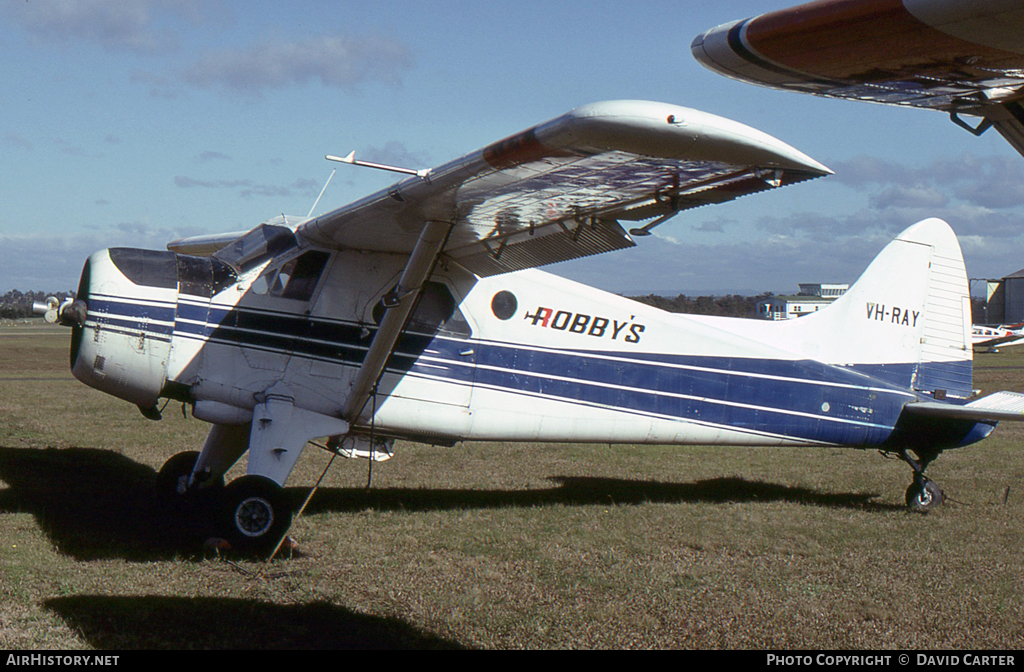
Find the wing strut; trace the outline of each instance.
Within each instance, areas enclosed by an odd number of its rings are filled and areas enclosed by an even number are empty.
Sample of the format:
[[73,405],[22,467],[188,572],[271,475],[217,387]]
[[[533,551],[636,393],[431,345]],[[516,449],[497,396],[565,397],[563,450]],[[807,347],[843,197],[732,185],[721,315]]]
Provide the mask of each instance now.
[[427,221],[421,231],[415,247],[395,289],[384,297],[385,313],[357,375],[343,412],[343,417],[352,424],[356,423],[369,398],[374,385],[380,376],[416,301],[417,296],[441,252],[453,226],[453,222]]

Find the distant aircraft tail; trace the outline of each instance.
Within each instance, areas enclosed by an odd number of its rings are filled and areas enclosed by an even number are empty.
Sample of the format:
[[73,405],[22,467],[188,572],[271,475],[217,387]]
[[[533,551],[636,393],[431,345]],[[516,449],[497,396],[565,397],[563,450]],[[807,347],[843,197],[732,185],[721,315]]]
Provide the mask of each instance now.
[[815,360],[851,367],[905,388],[933,394],[937,398],[970,396],[972,391],[971,303],[965,266],[957,238],[946,222],[932,217],[909,227],[884,248],[854,285],[830,306],[805,317],[779,324],[779,335],[790,341],[783,347],[795,348]]

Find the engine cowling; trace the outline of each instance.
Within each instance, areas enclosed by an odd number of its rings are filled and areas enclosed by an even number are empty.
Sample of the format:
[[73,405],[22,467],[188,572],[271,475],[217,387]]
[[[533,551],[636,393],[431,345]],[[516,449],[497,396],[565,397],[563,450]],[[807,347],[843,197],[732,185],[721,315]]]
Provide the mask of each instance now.
[[71,366],[74,377],[87,385],[137,405],[145,412],[154,408],[166,381],[166,368],[174,326],[178,286],[176,257],[175,253],[125,248],[112,248],[93,253],[85,263],[76,301],[85,309],[85,320],[81,325],[73,324]]

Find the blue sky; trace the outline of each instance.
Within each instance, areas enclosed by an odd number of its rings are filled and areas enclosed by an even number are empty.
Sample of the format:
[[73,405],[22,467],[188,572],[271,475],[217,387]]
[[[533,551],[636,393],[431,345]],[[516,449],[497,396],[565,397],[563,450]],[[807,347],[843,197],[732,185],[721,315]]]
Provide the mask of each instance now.
[[388,174],[327,163],[322,156],[356,151],[361,158],[420,168],[437,165],[588,102],[624,98],[666,101],[730,117],[776,136],[833,168],[835,176],[679,215],[631,250],[555,266],[548,270],[609,290],[626,293],[793,292],[799,282],[852,282],[887,241],[906,226],[928,216],[944,217],[960,235],[971,277],[1000,277],[1024,267],[1024,160],[993,131],[976,139],[937,113],[821,99],[755,87],[720,77],[700,66],[689,53],[693,37],[714,25],[788,6],[785,1],[641,2],[561,1],[498,3],[462,2],[232,2],[213,0],[7,0],[0,7],[1,88],[4,98],[0,123],[0,292],[15,289],[71,290],[88,253],[109,246],[161,247],[180,236],[246,229],[280,213],[305,215],[329,174],[339,168],[317,210],[335,208],[394,181]]

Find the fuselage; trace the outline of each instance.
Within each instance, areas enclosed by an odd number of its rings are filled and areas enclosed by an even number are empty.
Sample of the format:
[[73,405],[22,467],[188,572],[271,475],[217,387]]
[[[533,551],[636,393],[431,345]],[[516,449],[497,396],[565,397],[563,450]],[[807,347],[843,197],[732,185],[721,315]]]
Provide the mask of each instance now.
[[[900,439],[899,425],[903,405],[920,397],[910,386],[917,372],[914,363],[824,363],[788,346],[787,326],[763,321],[677,315],[534,270],[482,278],[453,267],[435,272],[356,427],[373,425],[379,433],[444,443],[463,439],[626,443],[889,446]],[[312,412],[339,417],[384,310],[382,298],[393,286],[403,264],[402,256],[308,249],[291,251],[238,272],[215,259],[148,251],[116,249],[98,252],[88,261],[79,294],[89,306],[85,326],[76,329],[72,355],[73,374],[87,384],[150,410],[162,396],[193,404],[195,417],[218,424],[244,424],[270,388]],[[945,448],[975,441],[992,429],[984,423],[953,423],[941,433]]]

